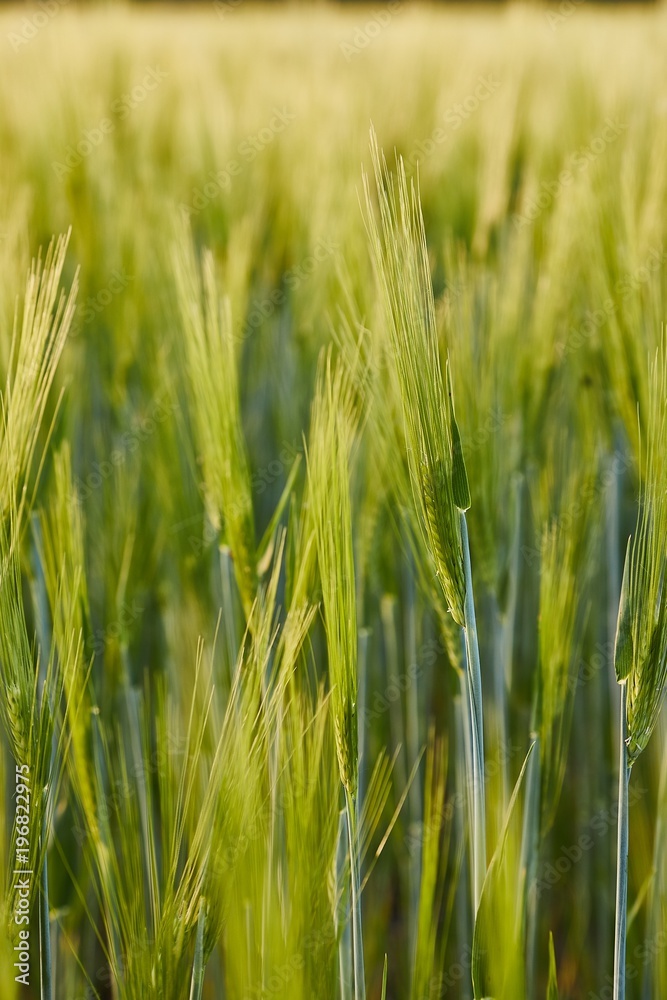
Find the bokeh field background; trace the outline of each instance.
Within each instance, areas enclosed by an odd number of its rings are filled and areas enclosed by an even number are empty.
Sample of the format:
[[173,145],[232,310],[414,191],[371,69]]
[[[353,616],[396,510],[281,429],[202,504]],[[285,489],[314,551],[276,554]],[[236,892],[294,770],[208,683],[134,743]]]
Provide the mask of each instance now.
[[[359,910],[366,996],[387,999],[467,998],[477,997],[600,1000],[612,996],[619,725],[614,645],[625,554],[649,471],[645,449],[656,411],[667,289],[667,15],[663,6],[519,5],[483,7],[211,4],[83,7],[51,2],[0,9],[0,368],[3,391],[0,653],[3,687],[0,986],[1,997],[359,1000]],[[421,530],[402,397],[371,240],[378,193],[371,157],[371,124],[392,176],[401,157],[422,205],[442,377],[449,369],[471,497],[468,517],[484,709],[487,890],[475,924],[473,799],[465,648],[436,574],[438,559]],[[667,997],[667,731],[663,712],[648,746],[631,771],[626,989],[634,1000]],[[30,986],[15,982],[15,767],[27,763],[34,782],[31,793]],[[79,288],[66,339],[44,337],[33,353],[16,347],[53,316],[56,286]],[[54,236],[70,236],[48,262],[53,288],[36,303],[26,277]],[[44,929],[50,928],[50,976],[45,976]],[[47,916],[39,875],[48,862]]]

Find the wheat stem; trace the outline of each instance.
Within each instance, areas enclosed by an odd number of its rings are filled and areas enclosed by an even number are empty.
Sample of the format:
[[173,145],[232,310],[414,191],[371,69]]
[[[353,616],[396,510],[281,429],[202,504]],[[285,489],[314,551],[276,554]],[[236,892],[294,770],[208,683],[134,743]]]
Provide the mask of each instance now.
[[344,881],[345,861],[347,852],[345,844],[348,839],[347,826],[347,811],[343,810],[340,814],[336,860],[336,886],[337,890],[336,925],[338,936],[338,945],[340,992],[340,1000],[352,1000],[352,979],[353,981],[351,927],[349,917],[349,895],[347,887]]
[[52,971],[48,877],[47,848],[48,839],[47,832],[47,810],[44,806],[40,842],[40,854],[43,858],[40,879],[39,926],[40,954],[40,994],[41,1000],[52,1000]]
[[[663,742],[663,747],[657,803],[657,813],[653,852],[653,877],[649,891],[647,907],[647,920],[645,937],[646,941],[653,941],[660,932],[665,894],[665,861],[667,857],[665,841],[667,814],[667,744]],[[642,1000],[651,1000],[660,984],[655,982],[655,962],[648,962],[642,982]]]
[[[454,727],[456,754],[455,785],[460,799],[465,805],[465,815],[460,808],[454,811],[454,830],[455,842],[461,845],[461,866],[458,874],[455,901],[458,954],[469,955],[472,938],[471,900],[469,891],[470,861],[470,853],[466,835],[466,819],[469,815],[469,790],[466,775],[470,773],[469,760],[471,755],[470,748],[469,701],[466,690],[466,675],[462,671],[460,675],[461,693],[454,698]],[[470,1000],[470,986],[464,977],[461,981],[461,1000]]]
[[472,740],[473,790],[473,838],[474,903],[476,912],[479,906],[486,869],[486,836],[483,723],[481,675],[473,591],[469,540],[465,512],[460,512],[461,533],[464,561],[465,589],[465,601],[464,605],[465,625],[464,630],[468,668]]
[[355,1000],[365,1000],[365,987],[361,909],[359,862],[355,836],[356,824],[356,818],[354,798],[346,787],[345,791],[350,864],[351,894],[352,924],[354,979],[354,994]]
[[630,768],[628,761],[626,742],[627,732],[627,711],[626,707],[627,693],[626,684],[621,685],[620,712],[619,769],[617,863],[616,910],[614,961],[613,1000],[625,1000],[625,966],[627,915],[628,845],[629,819],[629,790]]
[[[415,850],[410,854],[408,878],[409,882],[409,938],[410,956],[415,955],[419,914],[420,887],[422,867],[422,840],[419,836],[415,838]],[[420,757],[419,704],[419,686],[416,678],[406,689],[406,711],[405,738],[409,770]],[[410,664],[417,663],[416,616],[414,578],[410,566],[406,576],[406,608],[404,618],[405,642],[405,663]],[[408,796],[409,824],[411,830],[418,830],[423,813],[420,782],[416,780],[411,783]]]

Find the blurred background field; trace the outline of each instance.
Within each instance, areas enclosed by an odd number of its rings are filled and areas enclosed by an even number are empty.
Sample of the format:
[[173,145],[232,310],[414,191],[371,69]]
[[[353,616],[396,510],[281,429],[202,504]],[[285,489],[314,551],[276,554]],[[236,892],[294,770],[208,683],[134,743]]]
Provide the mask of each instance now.
[[[217,890],[203,997],[341,997],[336,869],[340,800],[327,677],[327,646],[319,609],[295,624],[295,600],[319,608],[320,584],[301,530],[307,523],[304,450],[322,347],[348,359],[361,331],[371,375],[357,401],[360,414],[351,484],[359,659],[360,801],[368,791],[361,877],[367,995],[380,998],[384,957],[388,953],[388,998],[472,997],[469,835],[458,702],[461,650],[416,537],[397,394],[382,350],[383,325],[364,221],[362,170],[370,171],[370,123],[393,170],[396,153],[419,184],[443,355],[448,353],[472,499],[469,522],[485,703],[488,854],[495,851],[512,789],[536,730],[542,767],[532,875],[512,859],[494,922],[502,997],[547,997],[550,931],[561,998],[611,998],[616,828],[617,689],[612,656],[623,561],[642,475],[639,432],[648,400],[649,355],[659,343],[667,288],[667,13],[662,6],[527,5],[447,8],[402,2],[381,6],[263,6],[227,0],[202,5],[81,7],[51,1],[0,9],[0,372],[11,369],[11,335],[31,259],[56,235],[72,229],[61,283],[69,289],[78,270],[77,307],[41,432],[53,424],[29,522],[21,540],[21,571],[29,637],[48,649],[62,592],[47,610],[48,517],[74,518],[80,537],[81,662],[90,668],[70,740],[48,835],[55,997],[188,997],[198,913],[169,895],[196,841],[197,816],[206,815],[235,858]],[[634,769],[629,886],[628,997],[667,996],[664,714],[655,738]],[[238,389],[242,443],[232,415],[219,461],[242,469],[219,471],[226,512],[218,522],[206,465],[207,396],[188,345],[202,299],[198,268],[204,258],[230,310],[233,348],[208,368],[232,412]],[[259,676],[286,662],[259,749],[233,682],[244,630],[255,614],[254,638],[287,619],[300,641],[250,654]],[[228,526],[250,496],[250,584]],[[28,991],[14,982],[9,935],[0,950],[2,998],[39,995],[37,972]],[[531,813],[523,795],[510,823],[508,854],[517,854]],[[293,470],[279,522],[288,528],[281,571],[279,534],[260,547]],[[192,703],[203,730],[196,760],[183,753]],[[230,728],[231,778],[214,756],[223,717]],[[6,794],[0,862],[8,870],[13,804]],[[534,896],[518,938],[511,926],[528,879]],[[170,871],[166,845],[182,806],[183,836]],[[235,822],[230,833],[210,800],[213,780]],[[185,778],[193,800],[177,802]],[[14,768],[6,741],[2,768]]]

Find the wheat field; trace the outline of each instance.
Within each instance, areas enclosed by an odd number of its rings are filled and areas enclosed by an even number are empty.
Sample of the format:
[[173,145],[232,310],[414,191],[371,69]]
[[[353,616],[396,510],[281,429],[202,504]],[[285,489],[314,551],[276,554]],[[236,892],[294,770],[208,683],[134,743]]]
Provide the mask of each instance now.
[[537,1000],[656,1000],[667,995],[667,590],[667,10],[661,6],[606,7],[576,2],[490,6],[263,4],[240,0],[166,6],[45,1],[0,9],[0,513],[0,996],[5,1000]]

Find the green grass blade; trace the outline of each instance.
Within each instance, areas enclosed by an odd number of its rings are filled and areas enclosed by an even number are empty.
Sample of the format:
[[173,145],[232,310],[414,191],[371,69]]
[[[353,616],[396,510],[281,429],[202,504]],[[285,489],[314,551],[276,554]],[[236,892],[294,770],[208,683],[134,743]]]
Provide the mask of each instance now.
[[559,1000],[559,994],[557,976],[557,971],[553,935],[550,931],[549,940],[549,977],[547,989],[547,1000]]
[[472,959],[472,979],[475,1000],[486,1000],[491,997],[523,995],[523,958],[521,947],[523,920],[523,874],[520,862],[520,835],[517,830],[517,806],[534,745],[533,743],[528,751],[511,797],[500,838],[487,872],[475,924]]
[[203,993],[204,977],[205,973],[204,952],[204,938],[206,918],[206,901],[203,896],[201,899],[197,924],[194,958],[190,994],[190,1000],[201,1000]]

